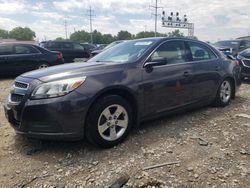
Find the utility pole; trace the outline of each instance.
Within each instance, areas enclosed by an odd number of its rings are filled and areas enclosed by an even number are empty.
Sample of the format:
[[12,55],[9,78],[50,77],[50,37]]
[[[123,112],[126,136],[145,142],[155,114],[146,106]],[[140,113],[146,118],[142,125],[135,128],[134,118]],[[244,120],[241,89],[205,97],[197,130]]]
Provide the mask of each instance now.
[[91,7],[91,5],[88,11],[87,9],[87,16],[89,17],[90,27],[90,32],[91,40],[91,44],[93,44],[93,35],[92,28],[92,24],[94,13],[94,11]]
[[65,33],[65,39],[69,38],[68,37],[67,27],[68,25],[66,18],[64,21]]
[[158,13],[158,9],[163,7],[158,7],[158,0],[155,0],[155,6],[151,5],[150,7],[154,8],[155,9],[153,14],[151,15],[155,16],[155,37],[157,37],[157,25],[158,15],[159,17]]

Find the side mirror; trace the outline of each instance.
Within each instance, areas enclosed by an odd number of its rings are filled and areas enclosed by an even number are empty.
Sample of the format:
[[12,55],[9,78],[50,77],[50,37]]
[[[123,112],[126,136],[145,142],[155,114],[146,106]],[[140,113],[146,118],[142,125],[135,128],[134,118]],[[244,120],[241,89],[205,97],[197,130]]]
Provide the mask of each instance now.
[[148,68],[147,67],[159,66],[168,64],[167,63],[167,59],[164,57],[152,57],[151,61],[150,62],[146,62],[144,66],[144,67]]

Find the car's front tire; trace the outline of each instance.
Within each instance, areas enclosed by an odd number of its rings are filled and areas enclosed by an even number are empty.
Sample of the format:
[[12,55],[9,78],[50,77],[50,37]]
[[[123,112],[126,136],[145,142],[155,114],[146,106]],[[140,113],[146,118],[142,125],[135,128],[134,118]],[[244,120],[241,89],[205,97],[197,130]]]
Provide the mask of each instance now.
[[218,106],[223,106],[221,107],[227,106],[230,102],[233,95],[234,89],[233,91],[233,86],[231,80],[227,79],[225,79],[225,81],[224,79],[220,85],[219,89],[218,89],[215,101],[215,105]]
[[95,103],[91,108],[88,114],[87,121],[87,126],[85,130],[87,138],[91,143],[99,147],[105,148],[109,148],[114,146],[122,142],[127,136],[131,128],[132,118],[132,110],[130,105],[128,101],[121,97],[116,95],[107,96],[102,98],[95,102]]

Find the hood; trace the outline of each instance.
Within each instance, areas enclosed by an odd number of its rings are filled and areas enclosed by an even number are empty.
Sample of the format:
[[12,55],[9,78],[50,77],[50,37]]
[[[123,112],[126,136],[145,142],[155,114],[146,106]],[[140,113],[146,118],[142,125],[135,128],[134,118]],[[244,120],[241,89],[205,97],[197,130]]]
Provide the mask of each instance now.
[[61,65],[56,66],[47,68],[45,69],[37,70],[25,73],[20,76],[21,77],[36,79],[37,79],[43,82],[55,81],[57,80],[70,78],[80,76],[85,76],[98,74],[110,71],[114,71],[121,68],[121,67],[124,68],[125,64],[110,64],[99,62],[101,63],[93,62],[89,63],[83,62],[79,62],[81,63],[76,63]]
[[244,50],[241,52],[240,53],[241,56],[245,57],[250,58],[250,48],[249,48],[245,50]]

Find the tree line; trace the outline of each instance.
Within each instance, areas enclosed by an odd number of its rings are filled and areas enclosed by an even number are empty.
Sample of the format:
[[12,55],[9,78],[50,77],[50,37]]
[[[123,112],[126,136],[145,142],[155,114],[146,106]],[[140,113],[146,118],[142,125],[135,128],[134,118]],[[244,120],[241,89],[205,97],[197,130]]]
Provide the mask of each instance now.
[[[93,43],[98,44],[108,44],[114,41],[119,40],[126,40],[137,39],[141,38],[154,37],[155,35],[156,34],[152,31],[142,31],[136,34],[133,34],[127,31],[123,30],[119,31],[117,34],[117,35],[106,34],[102,34],[102,33],[96,30],[94,30],[93,33]],[[90,42],[91,38],[91,34],[90,33],[83,30],[79,31],[77,31],[73,33],[70,35],[70,39],[71,41],[84,42]],[[158,33],[157,34],[158,37],[184,37],[184,34],[180,32],[180,30],[176,29],[178,30],[175,30],[166,34]],[[63,40],[63,38],[57,38],[57,40]]]
[[[119,40],[126,40],[137,39],[141,38],[154,37],[156,34],[152,31],[142,31],[136,34],[133,34],[127,31],[123,30],[119,31],[116,35],[107,34],[103,34],[100,32],[96,30],[94,30],[92,35],[93,37],[93,43],[98,44],[108,44],[114,41]],[[32,40],[36,37],[36,33],[29,28],[27,27],[17,27],[9,31],[2,29],[0,29],[0,39],[9,39],[24,40],[28,41]],[[91,35],[90,33],[83,30],[79,31],[76,31],[70,35],[70,36],[69,40],[79,42],[90,42],[91,40]],[[178,29],[171,32],[169,32],[165,34],[161,33],[157,33],[158,38],[159,37],[184,37],[183,33],[181,33]],[[60,37],[59,37],[55,39],[58,40],[65,40],[64,38]]]
[[24,40],[29,41],[34,40],[34,39],[36,36],[35,32],[30,29],[31,28],[26,27],[22,28],[24,27],[15,27],[17,28],[13,28],[11,31],[3,30],[5,29],[0,29],[0,38],[5,39],[9,39]]

